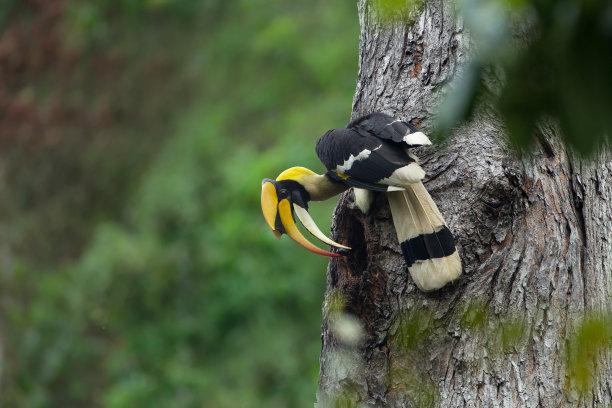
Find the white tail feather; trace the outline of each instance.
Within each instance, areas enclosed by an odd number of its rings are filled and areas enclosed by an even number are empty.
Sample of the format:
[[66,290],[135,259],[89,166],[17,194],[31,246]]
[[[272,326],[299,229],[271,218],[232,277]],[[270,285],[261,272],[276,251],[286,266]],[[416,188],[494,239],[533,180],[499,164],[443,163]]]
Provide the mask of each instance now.
[[410,273],[417,286],[424,291],[432,291],[441,288],[448,283],[458,278],[461,273],[461,262],[457,250],[452,254],[443,258],[435,258],[423,261],[416,261],[409,269]]
[[[404,242],[422,235],[431,234],[439,231],[445,227],[445,223],[436,205],[422,183],[416,183],[406,187],[406,191],[398,192],[388,192],[387,194],[396,231],[400,245]],[[428,291],[438,289],[458,277],[461,273],[461,263],[458,253],[456,251],[446,256],[426,259],[406,260],[410,263],[409,270],[414,281],[421,290]],[[437,245],[443,246],[438,239]]]

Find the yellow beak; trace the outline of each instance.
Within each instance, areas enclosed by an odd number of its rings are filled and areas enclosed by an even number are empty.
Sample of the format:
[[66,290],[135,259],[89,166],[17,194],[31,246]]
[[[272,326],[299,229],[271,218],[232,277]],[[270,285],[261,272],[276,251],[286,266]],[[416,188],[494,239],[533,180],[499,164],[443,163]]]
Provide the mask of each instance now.
[[278,206],[278,208],[282,224],[289,236],[300,245],[311,252],[321,255],[333,257],[338,257],[342,255],[326,251],[325,251],[317,247],[308,241],[301,233],[294,222],[291,211],[291,205],[287,199],[282,199]]
[[268,225],[272,230],[276,237],[280,239],[282,232],[276,228],[276,221],[277,215],[279,215],[281,223],[287,235],[304,248],[316,254],[333,257],[338,257],[343,255],[323,250],[310,243],[300,232],[296,225],[292,215],[291,203],[287,199],[283,199],[279,202],[277,196],[275,186],[269,181],[262,184],[262,194],[261,201],[264,217]]
[[278,240],[282,235],[281,231],[275,229],[275,222],[277,214],[278,202],[275,186],[270,182],[265,182],[262,186],[262,191],[261,202],[263,214],[266,221],[269,226],[272,230]]

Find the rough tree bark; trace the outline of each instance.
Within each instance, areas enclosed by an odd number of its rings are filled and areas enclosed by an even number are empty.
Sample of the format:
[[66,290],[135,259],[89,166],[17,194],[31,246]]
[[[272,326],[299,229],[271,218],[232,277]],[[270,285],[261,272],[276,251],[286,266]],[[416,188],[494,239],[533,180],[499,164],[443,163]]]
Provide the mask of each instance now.
[[[352,198],[350,191],[343,195],[336,210],[332,232],[336,241],[347,242],[353,249],[348,257],[332,259],[328,267],[326,300],[324,305],[320,380],[317,396],[319,405],[357,406],[530,407],[598,406],[612,404],[612,358],[606,351],[597,356],[599,375],[589,392],[576,393],[567,372],[567,337],[573,331],[572,319],[591,311],[606,311],[612,298],[612,154],[603,152],[590,163],[566,151],[553,123],[541,125],[539,142],[532,153],[519,159],[506,144],[502,125],[492,110],[482,107],[475,119],[456,130],[446,143],[417,152],[428,175],[425,184],[455,235],[465,273],[455,283],[429,295],[418,290],[407,272],[395,235],[386,198],[380,194],[368,216],[347,207]],[[360,35],[360,69],[353,109],[353,118],[376,110],[393,114],[427,130],[432,110],[441,98],[442,88],[468,59],[468,37],[454,17],[453,4],[443,0],[429,1],[413,24],[381,25],[372,9],[372,0],[359,0]],[[363,334],[357,343],[345,339],[337,325],[339,301],[345,314],[357,320]],[[520,333],[512,344],[504,343],[505,335],[514,329]]]

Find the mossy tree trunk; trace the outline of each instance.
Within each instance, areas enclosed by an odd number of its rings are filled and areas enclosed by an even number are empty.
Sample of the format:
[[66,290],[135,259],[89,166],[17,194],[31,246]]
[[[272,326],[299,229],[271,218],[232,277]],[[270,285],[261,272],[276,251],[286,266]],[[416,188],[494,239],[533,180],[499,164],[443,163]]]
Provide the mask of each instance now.
[[[605,313],[612,299],[612,155],[603,152],[592,161],[581,160],[563,147],[554,123],[542,123],[534,151],[519,158],[507,145],[502,124],[492,110],[481,106],[474,120],[455,130],[444,143],[417,152],[427,173],[425,184],[454,233],[465,271],[457,281],[434,293],[419,292],[405,268],[385,195],[378,195],[369,215],[347,207],[353,197],[349,191],[343,195],[336,210],[332,232],[336,241],[349,244],[353,249],[348,257],[332,259],[328,268],[318,400],[319,405],[355,406],[359,404],[380,406],[501,407],[560,407],[612,405],[612,358],[605,348],[583,355],[567,341],[577,329],[573,322],[590,313]],[[360,68],[353,109],[353,118],[376,110],[393,114],[427,130],[431,125],[431,113],[440,101],[443,87],[469,59],[467,35],[455,18],[452,3],[430,0],[412,23],[381,24],[373,12],[372,0],[358,0],[361,27]],[[571,359],[582,359],[578,367],[587,367],[588,376],[572,373]],[[357,337],[345,334],[352,321],[357,328]]]

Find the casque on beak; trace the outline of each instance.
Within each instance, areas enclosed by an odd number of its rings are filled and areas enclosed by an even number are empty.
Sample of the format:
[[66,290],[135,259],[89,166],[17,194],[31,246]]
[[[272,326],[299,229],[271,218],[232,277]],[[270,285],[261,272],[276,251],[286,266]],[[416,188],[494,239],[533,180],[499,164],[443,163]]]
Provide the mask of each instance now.
[[317,238],[330,245],[347,250],[350,248],[335,242],[324,235],[316,225],[306,209],[291,201],[291,194],[287,194],[279,199],[274,180],[264,179],[262,183],[262,191],[261,202],[264,218],[276,237],[280,239],[283,233],[287,234],[293,240],[306,249],[316,254],[333,257],[337,257],[342,256],[342,254],[325,251],[317,247],[307,240],[298,229],[293,217],[294,210],[303,225]]

